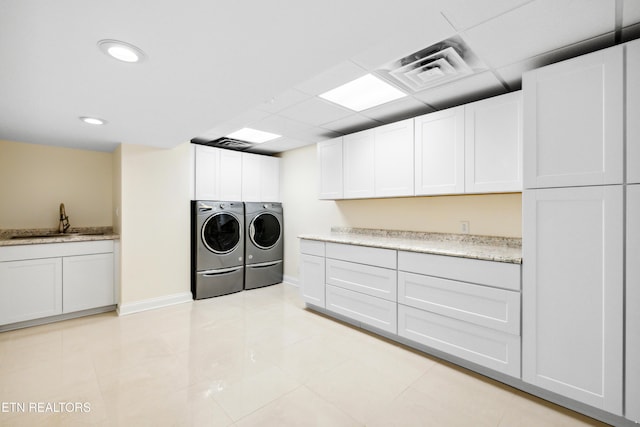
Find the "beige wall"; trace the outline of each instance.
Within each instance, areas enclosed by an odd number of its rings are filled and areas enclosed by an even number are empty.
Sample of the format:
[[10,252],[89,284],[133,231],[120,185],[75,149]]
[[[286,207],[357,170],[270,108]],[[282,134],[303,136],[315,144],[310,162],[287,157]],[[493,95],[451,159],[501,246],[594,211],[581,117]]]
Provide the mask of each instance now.
[[41,228],[57,228],[59,220],[59,204],[64,203],[72,227],[99,226],[112,226],[112,154],[108,153],[14,142],[0,140],[0,229]]
[[189,233],[190,215],[190,155],[189,142],[172,149],[161,149],[123,144],[116,151],[115,169],[121,176],[113,180],[120,183],[119,205],[121,230],[120,304],[129,304],[166,296],[190,292],[190,237]]
[[285,275],[295,280],[298,276],[298,259],[299,243],[297,236],[304,233],[328,233],[333,226],[458,233],[460,229],[460,221],[469,221],[471,234],[521,237],[521,193],[507,194],[400,198],[332,201],[317,201],[317,169],[315,144],[283,153],[282,158],[282,173],[281,188],[284,208],[285,224]]

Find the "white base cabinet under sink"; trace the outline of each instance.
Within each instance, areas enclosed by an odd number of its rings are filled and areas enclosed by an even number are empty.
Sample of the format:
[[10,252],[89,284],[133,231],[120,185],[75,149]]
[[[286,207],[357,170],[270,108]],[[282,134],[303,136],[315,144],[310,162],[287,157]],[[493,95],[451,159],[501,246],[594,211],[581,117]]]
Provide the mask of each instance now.
[[88,310],[115,306],[114,267],[114,240],[94,241],[23,245],[0,247],[0,329],[13,329],[9,325]]

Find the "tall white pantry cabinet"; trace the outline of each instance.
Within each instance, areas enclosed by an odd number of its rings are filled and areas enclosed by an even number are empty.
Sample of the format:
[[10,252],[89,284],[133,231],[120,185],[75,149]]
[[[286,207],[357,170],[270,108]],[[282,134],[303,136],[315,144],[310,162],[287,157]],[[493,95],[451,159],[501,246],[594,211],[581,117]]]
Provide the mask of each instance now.
[[[639,271],[633,271],[638,262],[630,259],[640,246],[637,220],[640,216],[639,192],[625,180],[625,143],[624,114],[628,117],[627,142],[628,155],[635,155],[639,143],[631,128],[638,125],[630,119],[634,112],[637,118],[638,81],[632,81],[640,72],[640,44],[634,43],[613,47],[528,72],[523,77],[524,119],[523,266],[523,350],[522,379],[526,382],[634,421],[640,421],[640,371],[637,364],[640,359],[639,314],[640,310]],[[637,163],[627,168],[628,179],[634,176]],[[625,74],[625,54],[628,67]],[[625,198],[627,208],[625,225]]]

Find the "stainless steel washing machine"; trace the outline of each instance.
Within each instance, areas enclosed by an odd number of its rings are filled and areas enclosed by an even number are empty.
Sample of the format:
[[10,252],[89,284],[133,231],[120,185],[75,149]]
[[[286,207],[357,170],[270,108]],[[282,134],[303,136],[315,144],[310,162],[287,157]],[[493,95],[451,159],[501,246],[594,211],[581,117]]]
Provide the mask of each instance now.
[[200,299],[213,297],[240,291],[244,289],[244,203],[235,201],[192,201],[192,292],[195,299]]
[[283,211],[281,203],[269,203],[245,202],[245,225],[246,229],[245,250],[245,289],[251,289],[271,285],[282,282],[283,274]]

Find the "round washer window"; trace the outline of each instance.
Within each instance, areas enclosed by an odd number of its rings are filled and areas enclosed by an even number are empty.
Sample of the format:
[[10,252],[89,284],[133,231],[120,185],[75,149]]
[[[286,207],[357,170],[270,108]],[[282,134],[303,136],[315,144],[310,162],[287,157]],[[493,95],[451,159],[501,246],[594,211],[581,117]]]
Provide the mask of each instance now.
[[258,247],[262,249],[268,249],[274,246],[279,240],[281,233],[281,228],[279,220],[273,215],[269,213],[262,213],[255,217],[251,223],[250,232],[250,236],[253,243]]
[[202,228],[202,239],[206,247],[213,252],[220,254],[228,253],[235,249],[240,242],[241,234],[241,227],[239,221],[234,215],[227,213],[218,213],[209,217],[205,222]]

